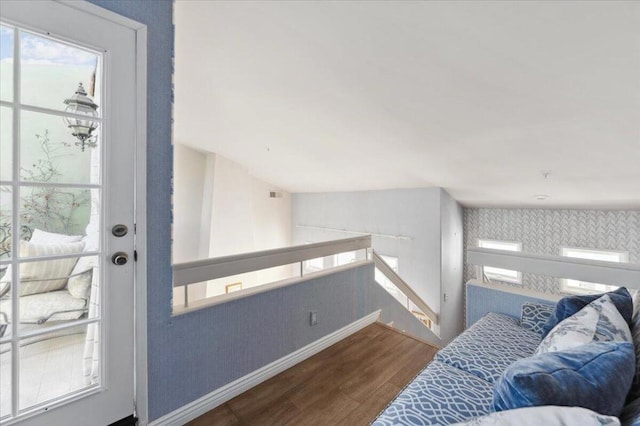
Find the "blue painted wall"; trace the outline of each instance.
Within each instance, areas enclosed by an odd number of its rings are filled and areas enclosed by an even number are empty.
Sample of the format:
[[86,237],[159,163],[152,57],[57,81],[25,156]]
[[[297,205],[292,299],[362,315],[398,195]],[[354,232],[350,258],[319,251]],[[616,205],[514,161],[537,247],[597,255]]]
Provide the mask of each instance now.
[[[373,282],[373,268],[368,265],[237,300],[218,306],[186,314],[165,322],[163,327],[155,326],[149,329],[149,409],[151,418],[155,418],[174,410],[216,389],[296,350],[338,329],[375,310],[364,298],[369,291],[366,284]],[[319,324],[313,327],[309,326],[309,314],[312,310],[317,311]]]
[[[179,316],[149,330],[149,409],[151,419],[157,418],[319,339],[378,309],[383,309],[382,321],[393,321],[396,327],[429,340],[434,340],[422,325],[373,280],[374,270],[373,264],[363,265],[281,288]],[[317,311],[319,324],[311,328],[309,324],[309,311]]]
[[477,285],[470,282],[466,284],[466,327],[469,327],[489,312],[499,313],[510,316],[517,319],[521,319],[521,308],[523,303],[529,302],[554,305],[560,297],[556,295],[533,294],[525,290],[515,289],[510,289],[505,286],[494,285],[494,289],[484,285]]

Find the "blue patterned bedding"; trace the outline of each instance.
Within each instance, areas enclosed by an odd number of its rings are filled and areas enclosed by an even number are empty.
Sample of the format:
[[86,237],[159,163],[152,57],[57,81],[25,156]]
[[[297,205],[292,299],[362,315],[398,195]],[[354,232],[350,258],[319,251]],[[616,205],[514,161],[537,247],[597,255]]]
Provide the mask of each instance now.
[[374,426],[399,426],[444,425],[460,422],[489,413],[493,395],[493,384],[510,364],[522,358],[532,355],[540,342],[540,335],[530,329],[523,328],[518,320],[502,314],[489,313],[455,339],[446,347],[437,353],[434,359],[396,398],[373,423]]
[[544,326],[547,321],[553,314],[555,310],[555,304],[543,304],[526,302],[522,304],[521,319],[521,326],[526,329],[528,329],[539,334],[542,334]]
[[374,422],[373,426],[394,426],[403,425],[410,426],[433,425],[441,425],[459,422],[488,413],[492,400],[492,392],[493,386],[487,382],[475,376],[441,362],[434,361],[410,383]]
[[504,370],[513,362],[533,354],[540,342],[540,335],[533,331],[521,327],[519,321],[506,315],[494,313],[489,313],[456,338],[446,347],[437,353],[435,359],[472,374],[491,383],[498,379]]
[[[481,318],[437,354],[434,359],[387,407],[372,424],[376,426],[399,426],[448,425],[467,421],[478,422],[478,417],[489,414],[493,408],[499,409],[493,397],[493,386],[510,364],[520,360],[532,356],[540,343],[542,326],[551,315],[558,316],[552,305],[525,302],[522,306],[521,322],[504,314],[490,313]],[[626,398],[626,405],[620,415],[623,425],[640,425],[640,387],[632,387]],[[633,339],[637,355],[640,347],[638,340],[640,324],[640,292],[633,295],[633,311],[631,332],[622,326],[625,346]],[[620,379],[609,388],[607,395],[619,390]],[[542,354],[531,358],[533,364],[541,362],[541,358],[549,354]],[[594,393],[596,402],[604,393],[601,389]],[[615,401],[625,404],[625,399],[616,394]],[[609,410],[609,406],[593,408],[597,411]],[[522,360],[515,370],[522,372]],[[532,377],[524,373],[526,383]],[[524,394],[518,388],[516,398]],[[604,413],[617,415],[617,410]],[[566,350],[563,356],[567,357],[571,350]],[[595,339],[593,345],[603,345]],[[559,398],[560,403],[554,405],[567,405]],[[636,366],[640,373],[640,361]],[[636,386],[640,379],[635,377]],[[551,369],[558,370],[552,364]],[[541,395],[546,396],[546,389]],[[568,405],[582,405],[572,403]]]

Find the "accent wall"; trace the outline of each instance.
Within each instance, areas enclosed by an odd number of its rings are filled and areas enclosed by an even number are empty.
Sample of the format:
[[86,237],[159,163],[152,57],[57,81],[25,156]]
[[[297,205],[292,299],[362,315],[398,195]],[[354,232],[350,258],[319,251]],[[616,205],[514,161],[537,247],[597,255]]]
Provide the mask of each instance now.
[[[475,246],[478,238],[523,242],[523,252],[554,255],[561,255],[561,246],[596,249],[628,251],[630,263],[640,263],[640,211],[588,210],[548,209],[508,209],[464,208],[465,282],[475,277],[474,266],[466,264],[466,249]],[[559,278],[523,273],[523,285],[505,283],[505,284],[553,294],[560,294]]]

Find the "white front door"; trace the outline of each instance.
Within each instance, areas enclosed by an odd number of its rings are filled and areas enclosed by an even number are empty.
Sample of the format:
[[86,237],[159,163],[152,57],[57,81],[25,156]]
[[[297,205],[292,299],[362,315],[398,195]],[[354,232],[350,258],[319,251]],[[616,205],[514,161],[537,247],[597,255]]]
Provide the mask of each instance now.
[[106,425],[134,413],[134,205],[136,124],[136,32],[132,29],[81,9],[74,2],[1,0],[0,13],[0,423],[38,425]]

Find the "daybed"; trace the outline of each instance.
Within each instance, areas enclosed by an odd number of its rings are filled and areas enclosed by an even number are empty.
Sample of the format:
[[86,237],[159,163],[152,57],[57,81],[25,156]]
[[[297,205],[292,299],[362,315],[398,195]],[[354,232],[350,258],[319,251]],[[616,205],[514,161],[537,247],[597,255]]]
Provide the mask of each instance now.
[[536,425],[555,424],[619,424],[619,417],[623,425],[640,425],[640,297],[636,291],[633,296],[623,288],[603,295],[565,297],[556,304],[523,303],[519,319],[496,313],[488,313],[438,353],[434,359],[387,407],[374,422],[373,426],[410,425],[444,425],[466,422],[479,425],[500,424]]

